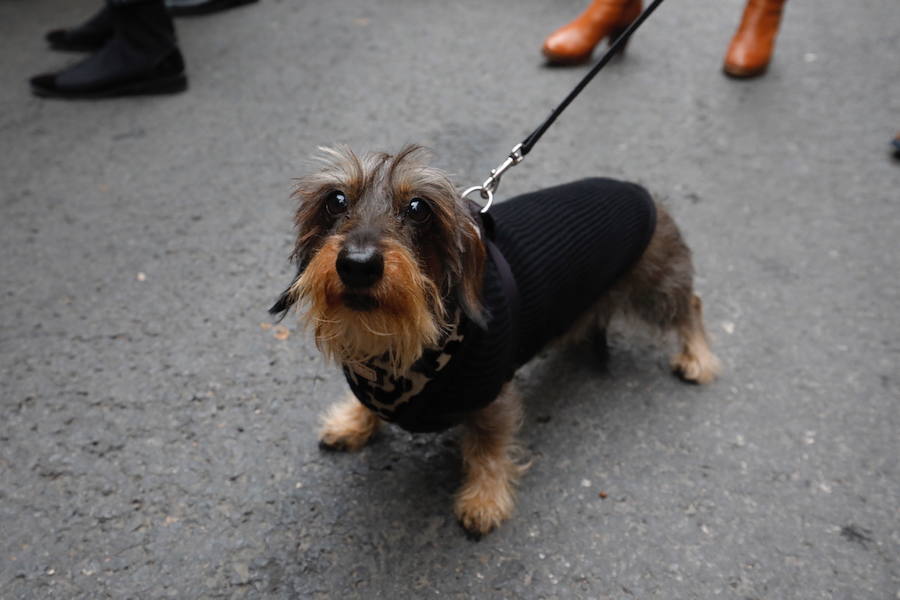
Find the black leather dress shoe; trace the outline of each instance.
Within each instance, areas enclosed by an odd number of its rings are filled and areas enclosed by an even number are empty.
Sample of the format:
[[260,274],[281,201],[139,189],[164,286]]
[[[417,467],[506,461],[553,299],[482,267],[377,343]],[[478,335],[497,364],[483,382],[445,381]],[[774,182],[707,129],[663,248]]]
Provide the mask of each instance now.
[[202,15],[212,13],[255,2],[258,0],[166,0],[166,5],[171,15],[178,16]]
[[85,99],[140,95],[165,94],[180,92],[188,88],[184,62],[180,51],[176,48],[157,62],[148,61],[135,52],[120,38],[115,38],[98,52],[85,60],[58,73],[43,74],[33,77],[30,81],[32,91],[36,96],[71,99]]
[[115,33],[99,50],[79,63],[57,72],[38,75],[30,79],[32,92],[39,96],[71,99],[80,98],[100,98],[135,95],[172,93],[182,91],[187,87],[183,57],[178,49],[172,17],[166,10],[163,0],[131,0],[107,3],[107,10]]

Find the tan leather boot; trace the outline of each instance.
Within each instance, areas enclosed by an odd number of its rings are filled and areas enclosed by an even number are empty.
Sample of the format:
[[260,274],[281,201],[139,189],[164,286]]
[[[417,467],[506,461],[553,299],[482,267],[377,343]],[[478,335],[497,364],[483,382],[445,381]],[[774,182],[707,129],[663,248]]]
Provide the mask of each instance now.
[[543,53],[549,62],[557,64],[571,64],[585,61],[589,59],[594,48],[603,38],[609,36],[610,42],[614,41],[619,34],[642,13],[642,0],[593,0],[591,4],[579,17],[551,34],[544,42]]
[[784,5],[786,0],[748,0],[744,11],[742,20],[732,40],[726,55],[723,68],[726,74],[733,77],[746,78],[758,76],[765,72],[772,55]]

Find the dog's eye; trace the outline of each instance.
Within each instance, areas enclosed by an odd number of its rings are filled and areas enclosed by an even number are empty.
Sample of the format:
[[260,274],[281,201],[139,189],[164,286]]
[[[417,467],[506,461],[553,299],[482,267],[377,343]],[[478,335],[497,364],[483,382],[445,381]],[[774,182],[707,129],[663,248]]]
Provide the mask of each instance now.
[[348,207],[348,202],[344,193],[340,191],[333,191],[325,198],[325,207],[328,213],[332,216],[337,216],[347,211]]
[[406,218],[416,223],[421,224],[427,222],[430,218],[432,213],[431,208],[427,201],[421,198],[413,198],[405,210],[404,215]]

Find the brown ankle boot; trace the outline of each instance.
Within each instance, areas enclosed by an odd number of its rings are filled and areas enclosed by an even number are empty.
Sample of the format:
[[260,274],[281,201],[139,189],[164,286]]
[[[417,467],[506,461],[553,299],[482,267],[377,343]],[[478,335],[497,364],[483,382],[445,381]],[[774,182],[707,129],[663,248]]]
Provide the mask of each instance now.
[[784,5],[786,0],[748,0],[740,25],[732,40],[726,55],[723,68],[727,75],[739,78],[755,77],[765,72],[772,55]]
[[591,4],[579,17],[551,34],[544,42],[543,53],[549,62],[556,64],[571,64],[585,61],[589,59],[594,48],[603,38],[609,36],[610,42],[614,41],[619,34],[642,13],[642,0],[592,0]]

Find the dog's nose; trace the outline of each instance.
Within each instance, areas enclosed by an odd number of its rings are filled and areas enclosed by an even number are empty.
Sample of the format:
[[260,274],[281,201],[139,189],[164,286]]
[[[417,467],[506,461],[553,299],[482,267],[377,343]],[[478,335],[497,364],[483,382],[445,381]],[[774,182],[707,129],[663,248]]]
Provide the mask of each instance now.
[[374,247],[370,245],[359,247],[344,247],[339,253],[336,264],[336,269],[341,280],[347,287],[359,289],[370,287],[379,281],[383,274],[384,268],[384,261],[380,252]]

